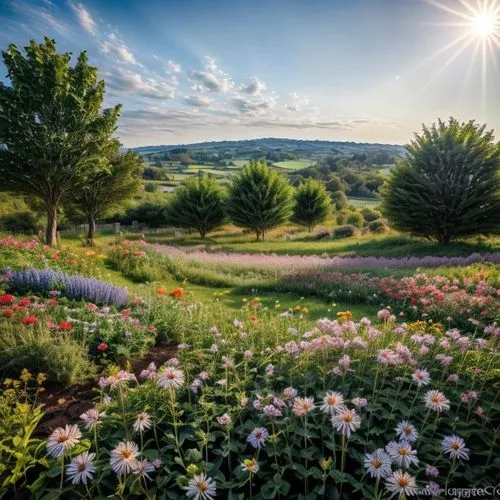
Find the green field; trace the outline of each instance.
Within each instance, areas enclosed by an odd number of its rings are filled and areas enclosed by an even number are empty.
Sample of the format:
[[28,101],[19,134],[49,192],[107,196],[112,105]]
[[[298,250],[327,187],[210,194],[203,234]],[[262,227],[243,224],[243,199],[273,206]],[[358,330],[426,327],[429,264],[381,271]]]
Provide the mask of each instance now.
[[274,163],[273,166],[285,169],[294,170],[299,170],[313,165],[315,161],[309,160],[292,160],[288,161],[283,161]]
[[380,200],[375,199],[371,198],[349,197],[348,198],[349,203],[357,208],[364,208],[366,207],[371,208],[375,208],[379,206],[380,204]]

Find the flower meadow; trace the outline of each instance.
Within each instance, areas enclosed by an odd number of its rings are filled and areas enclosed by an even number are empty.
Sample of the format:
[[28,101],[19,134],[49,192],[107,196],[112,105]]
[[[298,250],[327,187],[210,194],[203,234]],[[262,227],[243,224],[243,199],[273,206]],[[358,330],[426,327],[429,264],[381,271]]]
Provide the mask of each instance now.
[[[112,292],[102,295],[101,303],[75,291],[112,286],[88,281],[58,266],[73,286],[55,286],[62,281],[43,267],[33,272],[34,252],[43,251],[35,241],[33,248],[14,248],[12,241],[7,251],[20,252],[26,266],[16,265],[0,281],[0,400],[0,498],[188,498],[192,499],[353,498],[373,499],[438,497],[445,488],[489,488],[499,483],[500,457],[500,331],[497,290],[483,276],[455,282],[443,277],[418,275],[400,280],[352,275],[335,276],[338,294],[345,287],[369,294],[385,294],[372,303],[385,304],[373,318],[355,317],[347,310],[314,322],[308,319],[306,301],[287,310],[265,308],[259,299],[245,301],[240,309],[228,309],[218,302],[203,304],[189,301],[185,288],[154,284],[140,297],[129,293],[117,302]],[[79,413],[44,428],[44,387],[92,380],[93,393]],[[147,249],[126,243],[111,250],[129,261],[139,282],[158,263]],[[469,313],[440,319],[462,295]],[[323,271],[324,281],[317,277],[318,288],[333,281],[333,274]],[[148,358],[153,348],[163,353],[160,358]]]

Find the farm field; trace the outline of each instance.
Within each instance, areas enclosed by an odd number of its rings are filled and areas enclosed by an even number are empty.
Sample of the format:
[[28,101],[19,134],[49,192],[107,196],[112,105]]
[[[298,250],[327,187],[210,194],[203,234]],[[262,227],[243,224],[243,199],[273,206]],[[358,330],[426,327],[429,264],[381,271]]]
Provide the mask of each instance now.
[[289,161],[282,161],[274,163],[273,166],[278,167],[283,169],[298,170],[309,167],[315,163],[311,160],[291,160]]

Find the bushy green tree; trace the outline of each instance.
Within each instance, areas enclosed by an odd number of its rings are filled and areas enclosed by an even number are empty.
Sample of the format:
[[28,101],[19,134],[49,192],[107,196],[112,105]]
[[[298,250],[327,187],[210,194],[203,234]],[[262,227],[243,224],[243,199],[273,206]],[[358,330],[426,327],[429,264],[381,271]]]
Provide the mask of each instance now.
[[105,217],[126,204],[139,190],[141,186],[142,162],[137,154],[131,151],[120,153],[118,141],[113,141],[106,155],[109,165],[107,169],[97,171],[87,177],[87,182],[78,190],[74,194],[70,202],[71,206],[75,207],[77,211],[84,215],[88,224],[87,245],[94,246],[94,240],[96,220]]
[[222,188],[218,184],[216,180],[207,176],[200,176],[195,179],[190,179],[183,186],[179,187],[169,199],[165,212],[165,217],[168,224],[184,228],[194,228],[200,233],[200,237],[204,239],[207,233],[219,227],[223,224],[225,217],[224,205],[225,203],[225,194]]
[[85,185],[89,175],[107,165],[102,153],[116,127],[120,106],[101,111],[105,90],[104,82],[97,79],[97,68],[90,66],[85,51],[80,54],[74,66],[70,65],[71,53],[57,54],[55,41],[46,38],[42,44],[31,41],[24,54],[12,43],[2,54],[10,85],[0,84],[0,187],[6,190],[35,196],[42,200],[47,214],[46,240],[50,246],[56,243],[58,211],[63,200]]
[[307,227],[310,233],[314,226],[325,221],[330,212],[331,206],[331,201],[323,183],[312,179],[309,179],[298,187],[294,194],[294,202],[292,220],[296,223]]
[[485,126],[480,126],[473,121],[460,123],[452,117],[448,122],[439,121],[430,127],[424,127],[422,132],[407,146],[408,154],[391,173],[384,194],[383,211],[395,228],[445,244],[457,238],[482,233],[498,232],[500,228],[500,147],[494,140],[493,131],[485,131]]
[[232,181],[229,190],[227,209],[228,214],[234,224],[240,227],[252,229],[256,234],[257,240],[263,239],[266,231],[282,224],[290,217],[292,205],[291,187],[283,176],[275,171],[268,168],[265,162],[252,162],[242,168]]
[[337,211],[343,210],[347,208],[349,204],[348,202],[348,198],[347,197],[343,191],[337,191],[332,194],[332,200],[334,204]]

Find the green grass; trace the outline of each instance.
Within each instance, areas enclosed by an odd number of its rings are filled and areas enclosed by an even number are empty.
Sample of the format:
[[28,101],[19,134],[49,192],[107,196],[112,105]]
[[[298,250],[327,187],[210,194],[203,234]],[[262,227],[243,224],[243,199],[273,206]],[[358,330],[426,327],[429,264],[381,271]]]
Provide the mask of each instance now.
[[274,163],[273,166],[285,169],[294,170],[299,170],[313,165],[315,161],[309,160],[292,160],[288,161],[283,161]]
[[381,201],[376,199],[370,198],[352,197],[348,197],[348,199],[349,203],[357,208],[364,208],[366,207],[371,208],[375,208],[379,206]]

